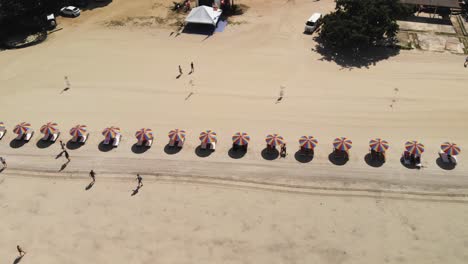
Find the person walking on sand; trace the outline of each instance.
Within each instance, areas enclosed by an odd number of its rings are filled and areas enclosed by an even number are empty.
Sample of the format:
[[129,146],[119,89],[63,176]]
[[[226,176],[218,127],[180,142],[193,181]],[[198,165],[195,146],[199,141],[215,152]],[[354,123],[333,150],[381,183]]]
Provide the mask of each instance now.
[[183,73],[181,66],[180,65],[178,66],[179,70],[179,74],[182,75]]
[[93,184],[95,181],[95,173],[92,169],[89,174],[92,179]]
[[287,153],[286,147],[286,143],[285,143],[281,145],[281,155],[282,157],[286,157]]
[[0,162],[2,163],[3,167],[3,169],[6,169],[7,168],[7,164],[5,158],[1,157],[0,158]]
[[138,175],[137,173],[137,177],[136,178],[138,182],[138,184],[137,188],[139,188],[143,187],[142,178],[139,173]]
[[70,157],[67,151],[65,150],[63,151],[65,155],[65,157],[68,161],[69,163],[71,161]]
[[65,150],[65,142],[64,144],[62,140],[60,140],[60,145],[62,150]]
[[193,73],[194,71],[194,64],[192,61],[190,65],[191,67],[191,72],[189,73]]
[[468,65],[468,57],[466,57],[464,65],[465,69]]
[[21,258],[22,257],[26,254],[26,253],[18,244],[17,246],[17,250]]

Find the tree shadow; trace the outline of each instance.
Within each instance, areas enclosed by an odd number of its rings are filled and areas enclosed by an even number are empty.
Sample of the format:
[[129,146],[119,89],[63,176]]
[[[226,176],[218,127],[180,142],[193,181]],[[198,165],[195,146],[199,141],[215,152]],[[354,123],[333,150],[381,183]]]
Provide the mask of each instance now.
[[182,149],[182,147],[174,146],[170,146],[169,144],[165,144],[167,145],[164,148],[164,152],[169,155],[173,155],[179,153]]
[[74,142],[70,139],[66,144],[66,148],[71,149],[69,150],[74,150],[79,148],[83,146],[86,143]]
[[320,39],[317,37],[316,39],[318,43],[314,50],[322,56],[319,60],[326,61],[332,61],[343,68],[349,69],[356,68],[369,68],[370,66],[374,66],[380,61],[388,59],[399,54],[400,53],[400,49],[396,47],[378,47],[370,48],[364,51],[362,51],[358,54],[347,51],[337,51],[324,47],[324,45],[320,43]]
[[246,154],[247,153],[247,149],[235,148],[237,149],[231,148],[228,152],[229,157],[231,157],[233,159],[239,159],[243,158]]
[[104,141],[101,141],[98,146],[98,149],[102,152],[108,152],[112,150],[113,148],[112,144],[111,143],[107,144],[104,144]]
[[138,154],[142,154],[149,150],[152,147],[150,146],[146,146],[140,145],[142,146],[137,145],[137,143],[136,143],[132,145],[131,149],[133,153]]
[[329,154],[328,158],[331,163],[338,166],[342,166],[346,164],[348,162],[349,158],[347,157],[336,157],[334,152],[333,152]]
[[195,150],[195,154],[199,157],[204,158],[210,156],[214,151],[215,150],[207,149],[202,149],[201,146],[198,146]]
[[55,142],[49,140],[45,141],[47,140],[43,140],[41,139],[37,141],[36,146],[41,149],[47,148],[54,144]]
[[13,264],[17,264],[21,261],[24,256],[18,256],[18,258],[17,256],[13,262]]
[[372,166],[370,167],[375,167],[377,168],[383,166],[383,163],[384,165],[385,161],[376,158],[372,159],[372,155],[369,153],[365,155],[364,159],[367,165]]
[[19,140],[13,139],[10,143],[10,147],[13,148],[18,149],[16,148],[20,148],[29,142],[25,140]]
[[295,154],[295,158],[298,162],[303,163],[308,163],[312,161],[314,157],[314,152],[308,153],[301,150],[298,150]]
[[96,0],[80,0],[85,4],[83,4],[79,6],[82,11],[105,7],[111,3],[112,3],[112,0],[94,1]]
[[436,164],[442,169],[447,170],[451,170],[455,169],[456,165],[455,163],[444,163],[442,159],[442,157],[441,159],[440,157],[436,159]]
[[274,160],[278,158],[280,154],[278,150],[276,149],[271,150],[267,148],[264,148],[261,153],[262,157],[266,160]]

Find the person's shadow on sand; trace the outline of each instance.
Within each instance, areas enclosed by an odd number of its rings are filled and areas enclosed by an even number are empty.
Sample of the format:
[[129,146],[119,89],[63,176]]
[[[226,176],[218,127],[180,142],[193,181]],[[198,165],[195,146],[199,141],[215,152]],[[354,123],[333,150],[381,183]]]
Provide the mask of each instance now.
[[138,195],[139,189],[142,187],[138,186],[135,190],[134,189],[131,195],[131,196],[135,196],[137,193]]
[[85,190],[89,190],[93,187],[95,182],[93,181],[89,183],[85,188]]
[[63,164],[62,165],[59,171],[60,172],[64,170],[66,168],[70,161],[68,161]]
[[18,258],[17,256],[13,262],[13,264],[17,264],[22,260],[23,256],[18,256]]

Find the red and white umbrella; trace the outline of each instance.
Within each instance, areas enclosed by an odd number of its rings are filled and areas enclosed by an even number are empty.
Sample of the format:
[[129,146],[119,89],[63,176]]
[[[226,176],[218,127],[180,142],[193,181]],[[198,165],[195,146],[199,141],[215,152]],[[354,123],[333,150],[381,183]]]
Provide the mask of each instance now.
[[405,147],[406,151],[407,151],[411,154],[416,155],[420,155],[424,152],[424,148],[425,148],[423,144],[422,144],[417,141],[413,140],[414,141],[408,141],[405,143]]
[[333,145],[335,149],[343,151],[347,151],[352,148],[352,141],[349,139],[345,137],[340,137],[338,138],[337,138],[333,141]]
[[448,142],[444,142],[446,143],[441,144],[441,148],[443,152],[444,152],[448,155],[454,156],[458,155],[461,151],[460,147],[457,146],[457,144]]
[[46,135],[53,135],[58,133],[59,131],[58,127],[57,129],[58,124],[54,122],[48,122],[48,123],[42,126],[41,125],[40,132]]
[[232,138],[233,143],[240,146],[248,145],[249,141],[250,141],[250,137],[247,133],[243,132],[238,132],[234,134]]
[[102,133],[103,134],[105,138],[107,138],[111,139],[116,138],[117,134],[121,133],[120,132],[120,128],[112,126],[104,129]]
[[138,130],[135,135],[139,142],[144,141],[152,140],[154,138],[153,131],[151,129],[147,128],[143,128],[139,130]]
[[302,136],[299,140],[299,144],[301,148],[309,149],[313,149],[317,146],[318,142],[318,141],[315,137],[311,136]]
[[370,140],[369,145],[371,149],[377,152],[381,152],[382,153],[387,151],[389,147],[389,143],[385,140],[379,138],[375,138],[375,139]]
[[169,139],[172,141],[184,141],[186,136],[186,131],[181,129],[173,129],[175,130],[171,130],[168,134]]
[[216,132],[215,132],[211,130],[208,130],[204,131],[200,134],[199,139],[200,139],[202,144],[216,143],[217,141],[217,136]]
[[70,129],[70,135],[77,138],[85,136],[87,133],[87,126],[85,125],[76,125]]
[[284,138],[278,134],[271,134],[267,135],[265,140],[267,144],[268,145],[273,147],[275,146],[284,144]]
[[13,131],[15,133],[19,135],[22,135],[26,133],[31,130],[31,124],[26,122],[19,123],[21,124],[16,125]]

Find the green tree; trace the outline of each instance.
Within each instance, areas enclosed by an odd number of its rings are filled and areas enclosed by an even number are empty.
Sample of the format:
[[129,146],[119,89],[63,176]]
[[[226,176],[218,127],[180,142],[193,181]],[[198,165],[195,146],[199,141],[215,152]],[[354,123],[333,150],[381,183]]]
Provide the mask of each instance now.
[[397,18],[408,15],[411,11],[408,7],[400,3],[399,0],[336,0],[336,7],[334,12],[327,15],[323,18],[323,24],[319,35],[321,42],[325,47],[333,49],[351,50],[354,52],[358,52],[364,48],[378,45],[386,41],[393,40],[398,30]]

